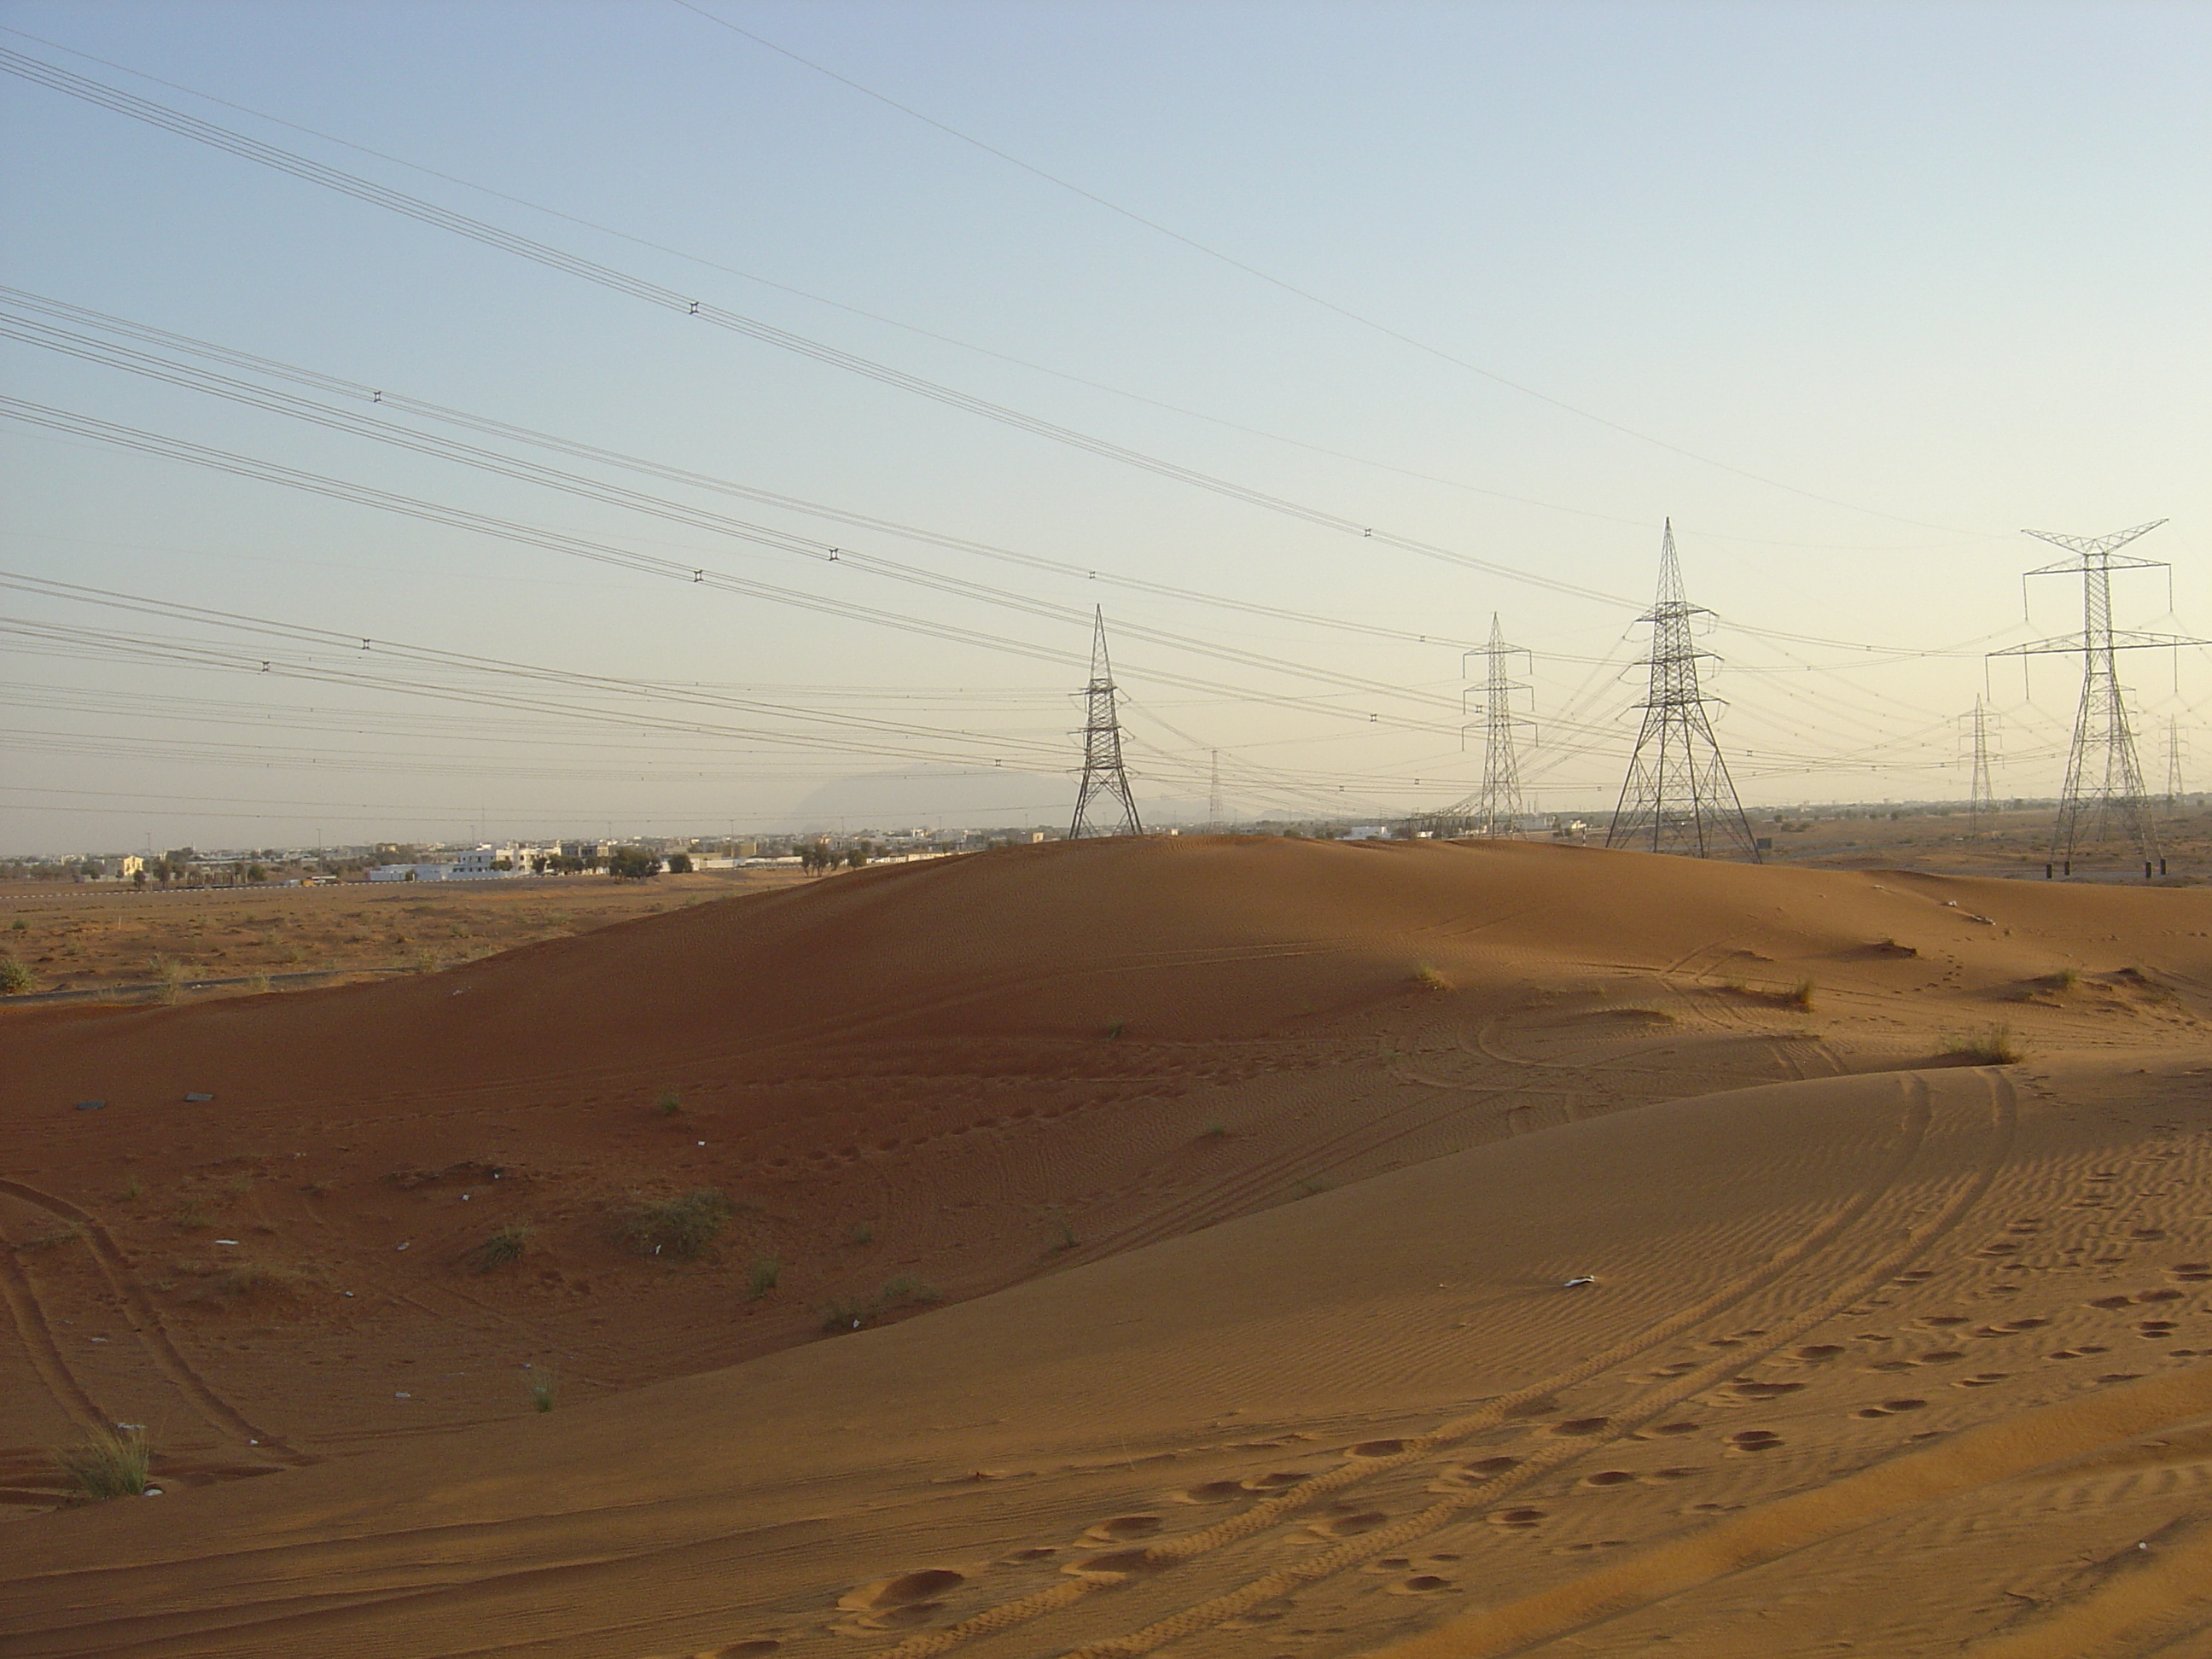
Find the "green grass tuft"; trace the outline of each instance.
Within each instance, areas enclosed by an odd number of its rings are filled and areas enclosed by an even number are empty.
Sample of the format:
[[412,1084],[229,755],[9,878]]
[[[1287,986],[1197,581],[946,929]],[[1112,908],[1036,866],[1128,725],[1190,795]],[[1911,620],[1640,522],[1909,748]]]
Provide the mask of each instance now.
[[680,1098],[675,1091],[670,1091],[660,1094],[656,1102],[656,1109],[663,1116],[673,1116],[681,1111]]
[[99,1501],[143,1494],[149,1482],[150,1449],[142,1428],[99,1429],[78,1443],[57,1449],[53,1454],[65,1486],[84,1501]]
[[1455,988],[1450,981],[1431,964],[1425,962],[1417,964],[1412,977],[1414,983],[1425,990],[1435,992],[1447,992]]
[[0,957],[0,995],[17,995],[32,994],[37,988],[37,979],[31,968],[13,956]]
[[749,1284],[750,1299],[759,1300],[777,1286],[780,1278],[780,1263],[775,1258],[763,1257],[755,1261],[751,1267]]

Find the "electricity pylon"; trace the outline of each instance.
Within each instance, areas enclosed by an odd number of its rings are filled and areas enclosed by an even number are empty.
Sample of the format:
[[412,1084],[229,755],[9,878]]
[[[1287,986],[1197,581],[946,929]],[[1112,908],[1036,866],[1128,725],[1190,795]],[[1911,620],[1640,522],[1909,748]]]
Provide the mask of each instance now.
[[2167,723],[2166,743],[2167,771],[2165,804],[2170,808],[2176,806],[2184,793],[2182,764],[2183,744],[2179,734],[2178,718],[2169,717]]
[[2164,562],[2119,556],[2117,550],[2166,521],[2162,519],[2101,537],[2079,537],[2032,530],[2022,532],[2061,547],[2075,556],[2029,571],[2027,576],[2080,574],[2083,579],[2083,625],[2080,633],[2040,640],[1990,653],[1993,657],[2081,653],[2084,659],[2082,688],[2051,850],[2051,860],[2069,867],[2075,854],[2093,851],[2115,838],[2126,842],[2148,868],[2160,857],[2156,827],[2152,818],[2123,689],[2116,674],[2116,653],[2122,649],[2166,648],[2212,641],[2112,628],[2110,577],[2113,569],[2169,568]]
[[1760,863],[1759,851],[1711,729],[1707,697],[1699,687],[1698,659],[1713,654],[1698,650],[1692,636],[1692,617],[1713,613],[1686,600],[1669,519],[1662,541],[1661,573],[1655,605],[1640,620],[1650,625],[1650,683],[1642,725],[1605,845],[1699,857],[1739,856]]
[[1486,744],[1482,785],[1468,806],[1466,829],[1460,832],[1492,838],[1513,835],[1524,810],[1518,774],[1516,727],[1529,724],[1515,719],[1510,708],[1512,693],[1530,688],[1508,678],[1508,659],[1524,651],[1504,641],[1498,614],[1493,613],[1492,630],[1483,653],[1488,660],[1484,690]]
[[1983,699],[1978,696],[1972,716],[1972,770],[1969,800],[1970,833],[1978,834],[1983,830],[1984,817],[1995,812],[1995,800],[1991,778],[1989,737],[1989,727],[1993,716],[1985,708]]
[[[1116,690],[1112,676],[1101,609],[1096,613],[1091,673],[1086,690],[1086,721],[1081,733],[1085,742],[1084,768],[1068,838],[1092,836],[1123,835],[1141,836],[1144,832],[1130,787],[1122,756]],[[1105,830],[1091,818],[1095,803],[1118,802],[1123,823],[1119,830]]]
[[1224,817],[1219,763],[1219,750],[1210,750],[1211,759],[1207,827],[1209,833],[1218,834],[1224,832]]

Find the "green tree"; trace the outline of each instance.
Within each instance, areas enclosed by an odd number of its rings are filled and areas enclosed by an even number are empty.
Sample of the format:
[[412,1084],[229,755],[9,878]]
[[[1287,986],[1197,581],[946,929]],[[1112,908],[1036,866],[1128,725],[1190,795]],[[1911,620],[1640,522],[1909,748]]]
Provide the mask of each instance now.
[[678,852],[669,855],[666,861],[666,867],[669,873],[675,874],[692,873],[694,862],[688,853]]
[[658,855],[638,848],[616,848],[608,857],[606,861],[609,875],[622,879],[645,879],[660,873],[661,860]]

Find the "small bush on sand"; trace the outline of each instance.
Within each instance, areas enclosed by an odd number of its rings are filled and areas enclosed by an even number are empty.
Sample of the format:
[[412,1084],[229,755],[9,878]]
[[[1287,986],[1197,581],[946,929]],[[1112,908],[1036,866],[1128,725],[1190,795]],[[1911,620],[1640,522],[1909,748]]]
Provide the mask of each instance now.
[[673,1116],[681,1111],[680,1097],[674,1091],[662,1092],[656,1101],[656,1109],[663,1116]]
[[1416,967],[1413,975],[1413,981],[1422,989],[1435,992],[1447,992],[1455,988],[1450,981],[1433,965],[1426,963],[1419,963]]
[[1225,1138],[1227,1134],[1225,1125],[1220,1118],[1212,1118],[1206,1121],[1200,1131],[1200,1138],[1215,1139]]
[[1946,1043],[1944,1052],[1973,1065],[2005,1065],[2018,1062],[2025,1054],[2008,1024],[1999,1021],[1976,1035],[1953,1038]]
[[699,1188],[678,1197],[639,1204],[632,1210],[623,1227],[624,1236],[641,1253],[695,1259],[710,1247],[737,1207],[717,1188]]
[[540,1413],[550,1413],[555,1407],[557,1387],[557,1370],[550,1364],[543,1366],[526,1364],[525,1369],[530,1373],[526,1381],[526,1391],[534,1410]]
[[131,1426],[97,1430],[79,1443],[57,1449],[54,1456],[65,1486],[83,1501],[98,1501],[143,1494],[149,1482],[151,1453],[143,1430]]
[[934,1287],[910,1274],[895,1276],[872,1297],[836,1299],[825,1305],[823,1328],[825,1334],[836,1334],[862,1328],[886,1314],[900,1308],[929,1304],[942,1300],[942,1293]]
[[860,1222],[854,1224],[848,1231],[848,1243],[856,1247],[864,1247],[872,1244],[875,1240],[875,1231],[872,1222]]
[[1816,987],[1810,978],[1796,981],[1781,998],[1784,1005],[1802,1011],[1810,1011],[1814,1008]]
[[479,1273],[488,1273],[519,1260],[525,1253],[532,1234],[532,1229],[526,1224],[510,1223],[497,1230],[470,1253]]
[[11,955],[0,957],[0,995],[14,995],[28,994],[35,990],[37,983],[35,975],[28,965]]
[[750,1299],[759,1300],[776,1287],[780,1279],[780,1262],[774,1258],[763,1257],[755,1261],[750,1270],[749,1290]]
[[1126,1030],[1126,1021],[1117,1019],[1109,1023],[1105,1029],[1104,1036],[1109,1040],[1120,1039]]
[[2069,967],[2058,970],[2048,976],[2047,983],[2054,991],[2063,994],[2075,990],[2081,983],[2081,975],[2078,969]]

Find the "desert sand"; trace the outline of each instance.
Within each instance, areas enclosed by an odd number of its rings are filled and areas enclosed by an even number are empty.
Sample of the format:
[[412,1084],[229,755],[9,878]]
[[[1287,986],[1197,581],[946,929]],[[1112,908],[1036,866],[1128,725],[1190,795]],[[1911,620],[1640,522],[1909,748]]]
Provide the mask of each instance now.
[[[2207,1656],[2212,1636],[2212,892],[1833,869],[1751,868],[1566,847],[1188,838],[1024,847],[702,903],[404,978],[167,1007],[53,1006],[0,1012],[7,1337],[0,1345],[0,1634],[22,1656],[939,1656],[1717,1655]],[[69,1504],[50,1450],[103,1422],[147,1424],[160,1498]],[[640,1248],[637,1206],[711,1188],[733,1212],[696,1258]]]

